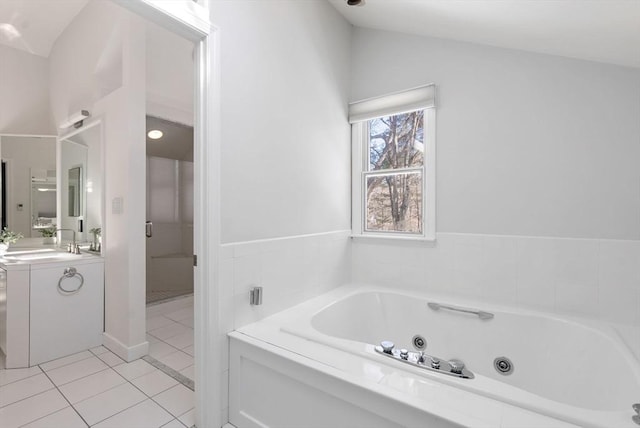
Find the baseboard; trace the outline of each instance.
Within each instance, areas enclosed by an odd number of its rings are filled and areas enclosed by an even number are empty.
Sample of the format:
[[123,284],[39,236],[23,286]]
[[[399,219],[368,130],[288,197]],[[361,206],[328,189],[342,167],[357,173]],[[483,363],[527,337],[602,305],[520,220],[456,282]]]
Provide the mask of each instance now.
[[145,341],[134,346],[127,346],[112,336],[105,332],[103,334],[103,345],[108,349],[126,361],[130,362],[140,358],[148,354],[149,347],[149,343]]

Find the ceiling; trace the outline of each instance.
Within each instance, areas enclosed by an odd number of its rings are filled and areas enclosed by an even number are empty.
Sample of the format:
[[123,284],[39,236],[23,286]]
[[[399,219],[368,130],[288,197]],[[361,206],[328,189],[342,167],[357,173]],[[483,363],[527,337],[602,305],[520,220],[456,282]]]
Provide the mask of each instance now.
[[19,49],[39,56],[48,57],[54,43],[63,31],[86,4],[89,0],[0,0],[0,44]]
[[340,13],[355,26],[449,39],[615,64],[640,68],[640,0],[364,0],[361,6],[348,6],[346,0],[329,0]]
[[194,138],[193,131],[193,127],[169,121],[159,118],[151,116],[146,116],[146,126],[147,132],[153,130],[160,130],[163,134],[162,138],[154,140],[147,137],[146,142],[147,151],[146,152],[148,156],[160,157],[179,160],[193,161],[193,142]]
[[[640,0],[365,0],[362,6],[348,7],[345,0],[328,0],[355,26],[449,39],[616,64],[640,68]],[[48,58],[52,46],[60,34],[86,4],[89,0],[0,0],[0,43]]]

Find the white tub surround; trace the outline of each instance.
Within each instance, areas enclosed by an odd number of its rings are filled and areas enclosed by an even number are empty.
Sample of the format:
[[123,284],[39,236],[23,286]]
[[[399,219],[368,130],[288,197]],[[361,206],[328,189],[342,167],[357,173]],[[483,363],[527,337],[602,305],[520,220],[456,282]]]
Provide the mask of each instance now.
[[577,316],[613,324],[640,359],[640,293],[640,240],[583,239],[469,234],[438,233],[436,242],[432,244],[354,240],[352,244],[352,280],[356,282],[435,293],[444,293],[475,300],[488,304],[500,304],[524,309],[539,310],[563,316]]
[[[278,393],[293,387],[296,406],[286,405],[286,423],[298,426],[322,426],[304,415],[306,404],[326,409],[329,420],[336,426],[351,426],[357,415],[365,414],[375,419],[371,426],[425,426],[430,419],[437,426],[525,426],[548,427],[572,426],[593,427],[633,427],[631,407],[640,388],[640,364],[610,325],[584,319],[564,317],[444,295],[397,291],[381,287],[349,285],[339,288],[302,304],[231,333],[231,359],[230,422],[240,427],[265,425],[282,426],[277,418]],[[415,334],[425,336],[428,345],[425,353],[447,360],[460,358],[475,375],[475,379],[461,379],[406,364],[375,352],[373,346],[383,340],[391,340],[399,347],[413,349],[410,342]],[[480,309],[495,314],[493,318],[484,320],[473,314],[444,310],[435,311],[426,305],[430,301]],[[493,367],[494,357],[508,356],[515,368],[509,376],[500,375]],[[339,411],[333,411],[331,405],[335,398],[346,400]],[[293,407],[301,408],[292,412],[304,418],[292,420],[288,410]],[[271,405],[259,406],[261,400]]]

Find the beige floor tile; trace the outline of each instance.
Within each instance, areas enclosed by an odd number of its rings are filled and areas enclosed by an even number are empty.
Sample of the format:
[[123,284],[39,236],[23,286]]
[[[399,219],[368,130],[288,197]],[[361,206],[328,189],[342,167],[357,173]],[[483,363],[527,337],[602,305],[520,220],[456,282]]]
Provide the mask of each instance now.
[[129,383],[126,383],[99,394],[73,405],[78,412],[89,425],[93,425],[106,419],[147,399],[145,395]]
[[0,408],[16,402],[54,388],[54,386],[44,373],[23,379],[19,381],[0,387]]
[[98,355],[98,358],[111,367],[124,363],[125,363],[125,361],[111,351],[106,352]]
[[169,338],[185,332],[190,330],[190,328],[176,322],[172,322],[172,324],[158,328],[153,330],[149,330],[148,333],[152,335],[161,340],[165,341]]
[[176,352],[178,349],[173,347],[167,343],[162,341],[158,341],[158,342],[150,344],[149,349],[149,355],[157,359],[160,357]]
[[156,370],[150,373],[132,380],[131,383],[132,383],[147,395],[151,397],[160,393],[178,384],[177,381],[159,370]]
[[179,384],[166,391],[156,395],[153,399],[165,409],[175,416],[178,417],[191,410],[194,406],[194,393],[192,391],[181,384]]
[[195,409],[191,409],[191,410],[178,417],[181,423],[188,427],[192,427],[195,423]]
[[91,355],[91,357],[48,371],[47,374],[56,385],[59,386],[93,374],[106,369],[108,366],[95,356]]
[[17,402],[7,406],[0,408],[0,420],[3,428],[10,428],[19,427],[70,406],[64,398],[55,388],[50,390]]
[[174,347],[178,349],[182,349],[189,346],[193,346],[194,342],[194,331],[190,329],[186,331],[175,336],[169,338],[164,341]]
[[172,420],[173,416],[153,401],[149,399],[109,418],[94,426],[97,428],[158,428]]
[[121,364],[112,368],[128,380],[131,380],[149,373],[157,369],[142,359],[139,359],[132,362],[128,363]]
[[99,355],[106,352],[110,352],[107,348],[101,345],[102,346],[94,347],[96,348],[91,348],[90,351],[91,352],[95,355]]
[[92,357],[94,355],[88,351],[82,351],[82,352],[74,354],[44,363],[39,365],[43,371],[48,371],[67,365]]
[[0,386],[2,386],[42,373],[42,370],[37,366],[28,368],[10,369],[6,369],[0,370]]
[[68,407],[51,414],[22,427],[23,428],[86,428],[87,425],[72,407]]
[[171,368],[177,371],[184,369],[189,366],[194,364],[194,358],[187,354],[181,351],[176,352],[160,357],[156,359]]
[[77,380],[66,384],[59,387],[60,390],[70,403],[74,404],[101,393],[113,388],[126,382],[124,378],[111,368],[99,372]]
[[159,314],[158,316],[154,316],[146,319],[146,330],[149,331],[162,327],[176,323],[174,322],[176,321]]
[[192,356],[194,356],[194,345],[192,345],[187,347],[183,349],[182,350],[182,351]]
[[173,420],[167,424],[162,426],[162,428],[185,428],[185,424],[184,426],[178,419],[175,419]]
[[186,307],[166,314],[164,315],[165,317],[175,321],[179,322],[182,320],[189,319],[193,319],[194,317],[194,311],[193,307]]
[[184,325],[193,329],[194,327],[194,319],[192,318],[187,318],[177,321],[181,324]]

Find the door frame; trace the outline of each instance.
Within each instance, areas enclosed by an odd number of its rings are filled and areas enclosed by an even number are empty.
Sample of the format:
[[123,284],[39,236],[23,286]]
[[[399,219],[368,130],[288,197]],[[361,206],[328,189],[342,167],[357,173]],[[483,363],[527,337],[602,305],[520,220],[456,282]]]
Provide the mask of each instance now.
[[219,30],[209,22],[209,10],[190,0],[179,2],[168,2],[160,0],[111,0],[117,4],[195,43],[194,128],[194,233],[194,252],[198,260],[194,273],[194,295],[195,389],[195,424],[200,427],[219,427],[226,423],[222,418],[221,336],[218,305],[219,297],[218,265],[220,240],[220,114]]

